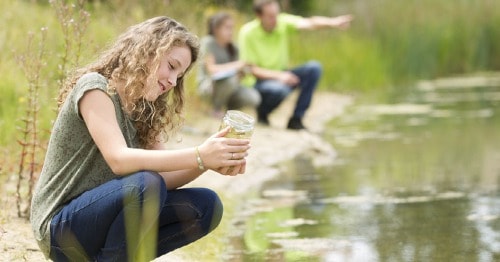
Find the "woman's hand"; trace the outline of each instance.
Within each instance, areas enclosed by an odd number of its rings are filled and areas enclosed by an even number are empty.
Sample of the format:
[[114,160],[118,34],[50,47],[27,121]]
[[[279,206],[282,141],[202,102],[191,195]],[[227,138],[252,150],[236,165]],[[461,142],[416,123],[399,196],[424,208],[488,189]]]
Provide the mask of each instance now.
[[247,139],[225,138],[224,136],[228,133],[230,128],[226,126],[226,128],[209,137],[205,142],[198,147],[200,155],[205,167],[225,175],[229,175],[233,176],[239,174],[244,173],[246,168],[246,160],[245,158],[248,154],[248,150],[250,147],[249,140]]
[[246,163],[241,165],[236,166],[222,167],[215,170],[217,172],[221,174],[231,176],[235,176],[239,174],[244,174],[246,170]]

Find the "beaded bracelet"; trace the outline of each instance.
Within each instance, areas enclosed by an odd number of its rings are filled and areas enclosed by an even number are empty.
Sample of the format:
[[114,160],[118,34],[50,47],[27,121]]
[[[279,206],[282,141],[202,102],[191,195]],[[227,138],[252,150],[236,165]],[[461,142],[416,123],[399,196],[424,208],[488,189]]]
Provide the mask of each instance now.
[[198,147],[195,148],[196,152],[196,158],[198,165],[199,170],[205,170],[205,168],[202,160],[200,155]]

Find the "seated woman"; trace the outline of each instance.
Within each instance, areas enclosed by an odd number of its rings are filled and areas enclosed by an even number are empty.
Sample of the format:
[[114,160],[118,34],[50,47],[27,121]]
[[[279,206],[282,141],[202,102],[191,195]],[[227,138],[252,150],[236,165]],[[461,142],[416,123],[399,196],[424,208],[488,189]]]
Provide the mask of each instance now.
[[259,105],[261,100],[260,95],[255,89],[245,87],[240,84],[240,79],[245,72],[249,70],[249,65],[242,61],[238,60],[238,49],[232,42],[234,22],[230,14],[223,12],[219,12],[209,18],[208,23],[208,35],[201,39],[201,53],[203,56],[198,76],[198,87],[201,94],[210,97],[212,103],[214,108],[214,114],[218,117],[222,116],[224,109],[239,109],[245,107],[251,107],[255,108]]

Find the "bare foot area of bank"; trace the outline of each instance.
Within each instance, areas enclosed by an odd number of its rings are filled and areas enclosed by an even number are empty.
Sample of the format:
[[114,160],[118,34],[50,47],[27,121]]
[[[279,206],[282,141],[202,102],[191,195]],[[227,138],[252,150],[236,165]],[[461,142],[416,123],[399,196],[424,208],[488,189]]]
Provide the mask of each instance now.
[[[270,117],[271,126],[257,125],[252,137],[250,154],[247,159],[247,170],[245,174],[234,177],[223,176],[210,171],[186,186],[208,187],[227,196],[238,195],[257,189],[265,182],[275,177],[280,172],[275,165],[301,154],[308,154],[313,157],[316,165],[330,164],[337,154],[333,147],[321,138],[327,121],[343,113],[346,107],[352,103],[352,98],[334,93],[318,92],[315,96],[313,102],[304,119],[304,124],[309,130],[297,131],[286,130],[286,125],[293,108],[297,93],[292,94]],[[13,185],[16,178],[12,177],[3,185],[2,196],[0,206],[2,210],[0,218],[0,261],[45,261],[33,237],[30,224],[26,219],[17,218]],[[200,112],[200,116],[188,117],[197,121],[188,121],[182,131],[168,142],[171,148],[183,148],[198,145],[219,129],[220,119],[209,117],[202,117]],[[193,257],[184,253],[182,248],[155,260],[156,261],[187,261]]]

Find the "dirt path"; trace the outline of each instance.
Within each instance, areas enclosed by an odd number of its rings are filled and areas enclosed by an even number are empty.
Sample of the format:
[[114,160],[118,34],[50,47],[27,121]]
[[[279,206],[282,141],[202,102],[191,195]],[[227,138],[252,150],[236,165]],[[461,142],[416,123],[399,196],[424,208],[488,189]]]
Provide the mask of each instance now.
[[[258,188],[261,184],[277,175],[278,171],[274,166],[283,161],[292,158],[300,153],[312,154],[317,164],[322,165],[335,157],[335,151],[329,144],[322,140],[320,135],[327,121],[341,114],[347,105],[351,104],[352,98],[332,93],[316,93],[311,107],[308,111],[303,123],[308,127],[310,131],[289,131],[285,129],[286,123],[291,112],[296,98],[295,92],[270,116],[271,127],[257,126],[252,139],[252,148],[250,152],[246,174],[235,177],[228,177],[219,175],[213,172],[208,172],[187,186],[201,186],[211,188],[217,191],[223,191],[228,196],[241,194],[252,188]],[[3,187],[0,205],[1,210],[0,217],[0,261],[46,261],[33,238],[30,225],[28,221],[16,217],[14,193],[9,184],[15,183],[15,178],[10,178]],[[182,148],[200,144],[208,136],[216,131],[220,123],[219,119],[197,117],[197,123],[188,123],[179,136],[169,143],[172,148]],[[154,261],[182,261],[186,257],[181,248]]]

